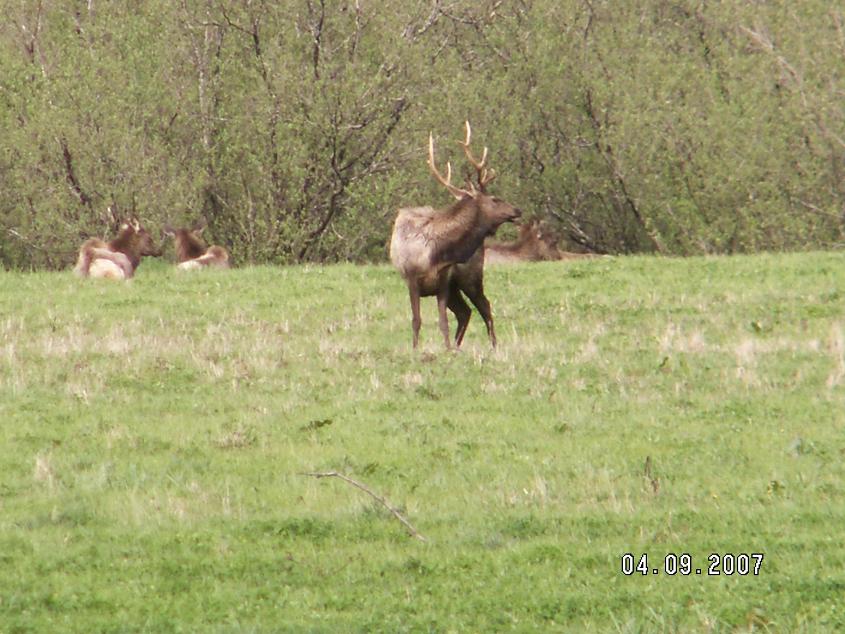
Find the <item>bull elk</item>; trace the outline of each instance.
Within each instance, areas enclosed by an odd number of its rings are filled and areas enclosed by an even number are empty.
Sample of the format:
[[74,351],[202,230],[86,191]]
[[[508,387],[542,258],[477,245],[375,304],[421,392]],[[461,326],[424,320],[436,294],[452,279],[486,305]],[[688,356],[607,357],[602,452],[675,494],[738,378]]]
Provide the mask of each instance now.
[[201,235],[206,227],[205,221],[197,224],[191,229],[186,228],[172,229],[168,224],[164,229],[164,234],[173,237],[175,245],[178,264],[177,268],[184,271],[211,268],[229,268],[229,255],[226,249],[217,245],[207,246]]
[[421,322],[420,311],[420,296],[436,296],[439,316],[439,325],[446,347],[451,348],[446,309],[452,310],[457,320],[455,347],[461,345],[472,312],[463,297],[468,297],[485,322],[491,343],[495,348],[496,340],[491,307],[483,289],[484,239],[505,222],[513,221],[521,215],[521,211],[508,203],[488,194],[485,187],[496,177],[495,172],[487,168],[488,148],[484,148],[481,158],[476,158],[470,150],[471,128],[467,120],[465,140],[461,144],[467,159],[476,171],[477,183],[467,180],[467,190],[451,184],[451,164],[447,161],[445,177],[435,166],[433,135],[429,136],[428,165],[435,179],[458,201],[444,209],[435,209],[429,206],[399,209],[394,225],[390,247],[391,260],[406,281],[409,291],[412,315],[413,347],[418,347]]
[[135,217],[121,225],[117,236],[111,241],[107,243],[98,238],[91,238],[81,246],[74,272],[81,277],[105,278],[122,280],[132,278],[143,256],[160,256],[160,250],[154,244],[151,236]]

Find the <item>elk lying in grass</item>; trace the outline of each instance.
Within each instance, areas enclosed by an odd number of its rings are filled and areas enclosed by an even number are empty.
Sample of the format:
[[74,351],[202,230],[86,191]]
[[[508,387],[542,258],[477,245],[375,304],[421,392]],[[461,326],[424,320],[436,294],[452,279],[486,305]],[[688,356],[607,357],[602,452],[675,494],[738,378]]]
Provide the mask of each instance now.
[[557,247],[557,240],[545,228],[541,223],[535,220],[520,225],[518,238],[514,242],[504,243],[495,243],[489,242],[485,244],[485,265],[520,262],[557,260],[561,259],[561,253]]
[[477,186],[468,180],[468,190],[451,185],[451,164],[447,162],[446,176],[441,175],[435,164],[433,136],[429,137],[428,165],[433,175],[458,201],[448,208],[437,210],[431,207],[402,208],[398,211],[393,230],[390,247],[391,260],[408,284],[412,313],[413,347],[418,347],[420,324],[420,296],[437,296],[440,329],[448,350],[450,342],[446,309],[452,310],[457,319],[455,345],[460,347],[472,312],[463,297],[468,297],[484,319],[492,346],[497,345],[490,303],[483,291],[484,239],[493,234],[500,225],[520,217],[521,211],[508,203],[486,193],[486,187],[495,177],[495,173],[486,167],[488,155],[486,146],[479,161],[470,151],[471,125],[466,121],[466,138],[462,144],[466,157],[477,172]]
[[594,253],[582,253],[563,251],[557,247],[558,239],[540,222],[533,220],[521,225],[517,240],[509,243],[495,243],[491,242],[485,244],[485,264],[489,265],[525,262],[587,259],[605,257]]
[[172,229],[169,225],[164,228],[165,234],[174,238],[178,264],[177,268],[184,271],[211,268],[229,268],[229,255],[225,248],[215,245],[208,247],[201,235],[207,225],[203,222],[190,229],[186,228]]
[[206,227],[206,222],[199,222],[191,228],[184,228],[174,229],[167,223],[162,231],[166,237],[171,237],[174,239],[177,261],[181,263],[204,255],[207,250],[207,245],[202,237],[202,234]]
[[199,270],[209,268],[230,268],[229,259],[229,255],[226,249],[217,245],[213,245],[208,248],[204,254],[198,257],[181,262],[177,265],[177,269],[184,271]]
[[137,219],[133,218],[121,225],[117,237],[108,243],[96,238],[89,239],[81,246],[74,271],[78,276],[115,279],[131,279],[143,256],[160,256],[160,250],[155,246],[149,233]]

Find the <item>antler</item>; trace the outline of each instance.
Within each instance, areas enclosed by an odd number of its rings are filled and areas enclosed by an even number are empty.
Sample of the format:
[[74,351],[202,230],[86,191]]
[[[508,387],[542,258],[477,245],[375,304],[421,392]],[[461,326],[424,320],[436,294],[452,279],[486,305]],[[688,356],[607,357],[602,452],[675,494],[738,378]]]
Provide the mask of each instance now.
[[480,160],[475,158],[470,150],[471,138],[471,127],[468,119],[465,123],[466,133],[465,141],[458,143],[463,146],[466,157],[476,170],[477,174],[478,190],[484,193],[486,185],[490,183],[497,175],[494,170],[486,168],[488,156],[488,148],[485,146]]
[[467,196],[473,197],[473,192],[459,188],[451,184],[451,164],[447,160],[447,172],[445,178],[436,167],[434,157],[434,147],[433,136],[430,132],[429,143],[429,153],[428,164],[434,176],[455,198],[459,200]]

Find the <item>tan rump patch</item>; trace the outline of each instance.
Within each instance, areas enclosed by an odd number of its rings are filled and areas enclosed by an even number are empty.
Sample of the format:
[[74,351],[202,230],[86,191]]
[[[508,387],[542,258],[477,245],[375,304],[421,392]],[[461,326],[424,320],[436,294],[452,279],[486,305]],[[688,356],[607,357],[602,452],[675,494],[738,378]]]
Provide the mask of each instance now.
[[125,274],[122,268],[113,261],[99,258],[91,263],[89,270],[89,277],[122,280],[126,278]]

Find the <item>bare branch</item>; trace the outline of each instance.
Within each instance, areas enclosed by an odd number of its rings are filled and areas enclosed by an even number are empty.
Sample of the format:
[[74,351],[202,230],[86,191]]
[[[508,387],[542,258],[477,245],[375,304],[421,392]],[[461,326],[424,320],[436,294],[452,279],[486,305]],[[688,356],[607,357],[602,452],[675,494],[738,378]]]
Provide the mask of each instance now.
[[302,473],[301,475],[318,478],[336,477],[363,491],[372,497],[392,513],[406,528],[412,536],[421,541],[426,542],[426,538],[418,532],[414,526],[400,514],[398,510],[389,503],[384,497],[379,495],[367,486],[347,476],[336,471],[330,471],[326,472],[318,472]]
[[665,250],[658,232],[654,229],[642,214],[635,198],[629,191],[626,178],[623,173],[612,147],[609,143],[603,143],[604,129],[606,125],[601,120],[592,99],[592,92],[588,89],[585,94],[585,109],[595,133],[594,147],[604,161],[609,172],[617,183],[618,193],[621,197],[625,207],[629,209],[633,217],[649,239],[655,251],[662,254]]
[[813,204],[808,202],[801,199],[795,199],[801,206],[810,211],[820,216],[828,218],[834,220],[840,220],[842,215],[837,213],[826,211]]
[[432,9],[428,17],[422,25],[417,27],[412,24],[408,24],[403,31],[402,36],[414,42],[423,35],[437,23],[442,14],[441,7],[441,0],[433,0],[432,5]]
[[[808,96],[804,86],[803,76],[784,56],[779,53],[771,39],[759,29],[753,30],[744,26],[739,26],[740,30],[747,34],[754,44],[760,49],[771,56],[781,70],[789,75],[795,83],[797,91],[801,99],[803,107],[812,114],[818,128],[825,137],[845,149],[845,140],[830,129],[822,119],[817,109],[811,110]],[[833,23],[840,29],[841,36],[841,25],[837,19],[837,14],[832,14]]]
[[58,140],[62,151],[62,155],[65,168],[65,173],[66,179],[72,191],[81,203],[90,208],[92,203],[91,198],[84,191],[76,174],[72,155],[68,146],[66,139],[63,137]]
[[355,31],[352,37],[352,41],[350,49],[350,59],[354,60],[357,51],[364,26],[362,19],[363,13],[360,4],[360,0],[355,0]]
[[23,235],[15,229],[11,228],[7,228],[7,232],[12,236],[16,238],[22,242],[26,246],[37,250],[49,253],[53,250],[44,247],[33,242],[30,239]]
[[582,0],[588,9],[588,17],[586,26],[584,28],[583,37],[585,41],[589,38],[590,31],[595,20],[595,14],[596,12],[590,0]]
[[326,16],[325,0],[318,0],[319,4],[319,10],[315,9],[314,5],[311,0],[307,0],[307,4],[310,21],[309,26],[313,40],[313,46],[312,59],[314,78],[319,80],[320,76],[320,65],[322,46],[323,29]]
[[42,0],[38,0],[36,7],[35,26],[30,28],[24,23],[19,24],[19,28],[24,38],[23,46],[31,62],[35,63],[37,58],[43,77],[47,77],[46,59],[40,45],[39,40],[42,28],[43,18],[43,5]]

